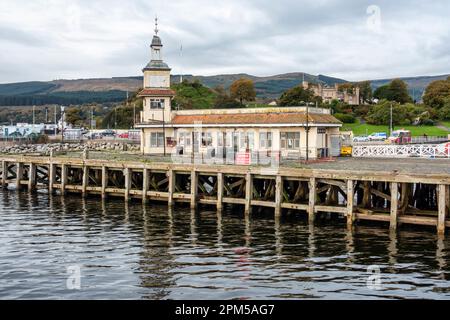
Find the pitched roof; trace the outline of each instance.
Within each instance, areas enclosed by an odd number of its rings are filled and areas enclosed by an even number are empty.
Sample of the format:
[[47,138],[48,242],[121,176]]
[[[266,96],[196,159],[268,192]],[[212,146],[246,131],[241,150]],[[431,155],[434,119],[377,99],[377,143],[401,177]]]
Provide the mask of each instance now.
[[[289,113],[262,113],[232,114],[221,114],[199,115],[176,115],[173,119],[171,123],[180,125],[183,124],[193,124],[196,122],[200,122],[204,124],[291,124],[295,123],[302,124],[306,124],[306,113],[301,112]],[[341,124],[341,122],[333,116],[328,114],[309,114],[309,124]]]
[[175,95],[175,91],[168,89],[144,89],[138,93],[138,97],[149,96],[165,96],[163,97],[169,96],[173,96]]

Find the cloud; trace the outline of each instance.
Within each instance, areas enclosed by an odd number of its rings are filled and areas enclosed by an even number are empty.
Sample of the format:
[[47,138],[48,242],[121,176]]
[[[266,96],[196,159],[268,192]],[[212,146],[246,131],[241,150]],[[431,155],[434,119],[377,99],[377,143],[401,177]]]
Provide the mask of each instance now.
[[[315,74],[322,74],[354,80],[420,75],[444,74],[450,72],[450,44],[448,32],[450,28],[450,4],[447,0],[425,1],[416,0],[378,1],[353,0],[349,1],[325,0],[306,1],[294,0],[275,1],[263,0],[231,0],[220,3],[204,0],[165,1],[161,0],[99,1],[39,0],[0,0],[0,82],[137,75],[150,58],[149,47],[154,27],[154,18],[157,13],[160,21],[160,33],[164,46],[164,57],[175,73],[183,73],[207,75],[242,72],[258,75],[271,75],[280,73],[302,71]],[[365,12],[370,5],[377,5],[380,10],[379,18]],[[373,18],[379,28],[379,32],[368,27],[367,20]]]

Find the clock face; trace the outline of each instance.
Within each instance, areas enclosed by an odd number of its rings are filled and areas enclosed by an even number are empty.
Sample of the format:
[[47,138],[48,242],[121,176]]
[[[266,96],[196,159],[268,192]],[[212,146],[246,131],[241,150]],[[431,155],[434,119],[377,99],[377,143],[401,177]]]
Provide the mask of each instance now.
[[159,76],[149,75],[148,77],[148,81],[149,87],[156,88],[167,88],[169,85],[168,81],[166,76]]

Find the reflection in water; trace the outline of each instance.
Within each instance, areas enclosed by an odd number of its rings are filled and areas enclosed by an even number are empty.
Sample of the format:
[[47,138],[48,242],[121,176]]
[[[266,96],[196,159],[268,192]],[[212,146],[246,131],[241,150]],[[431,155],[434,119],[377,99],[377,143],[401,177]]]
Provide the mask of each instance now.
[[[370,299],[375,298],[450,298],[448,239],[437,238],[433,232],[402,229],[398,234],[389,232],[385,227],[363,226],[347,229],[344,225],[329,221],[310,224],[292,215],[274,219],[271,215],[256,214],[247,216],[235,209],[218,213],[214,211],[192,211],[178,207],[171,209],[154,204],[124,203],[123,199],[99,199],[10,192],[0,192],[0,298],[125,299],[269,299],[292,298]],[[367,288],[367,268],[371,265],[378,265],[383,273],[382,289],[377,291]],[[66,288],[67,266],[81,266],[81,290],[72,291]]]

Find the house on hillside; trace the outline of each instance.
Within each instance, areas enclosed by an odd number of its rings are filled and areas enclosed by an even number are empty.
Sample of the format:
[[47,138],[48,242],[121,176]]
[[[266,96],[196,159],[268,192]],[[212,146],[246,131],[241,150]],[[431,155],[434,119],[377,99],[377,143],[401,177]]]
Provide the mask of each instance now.
[[188,155],[201,154],[213,157],[225,157],[228,153],[239,154],[261,154],[278,155],[282,157],[303,158],[307,155],[311,159],[339,154],[339,144],[334,142],[339,140],[339,129],[343,124],[330,114],[330,110],[326,109],[306,107],[279,107],[257,108],[190,110],[174,111],[170,106],[175,93],[170,87],[170,67],[162,60],[162,49],[163,45],[156,28],[151,45],[151,60],[143,70],[144,76],[143,90],[137,95],[143,98],[143,110],[140,115],[140,121],[136,127],[141,129],[141,150],[143,154],[171,154]]
[[347,92],[346,90],[340,91],[337,84],[331,87],[331,86],[324,85],[320,83],[318,84],[312,84],[306,81],[302,81],[302,85],[304,89],[309,89],[313,91],[315,96],[320,97],[324,103],[331,103],[331,101],[336,100],[341,101],[350,105],[360,105],[360,87],[355,87],[352,92]]

